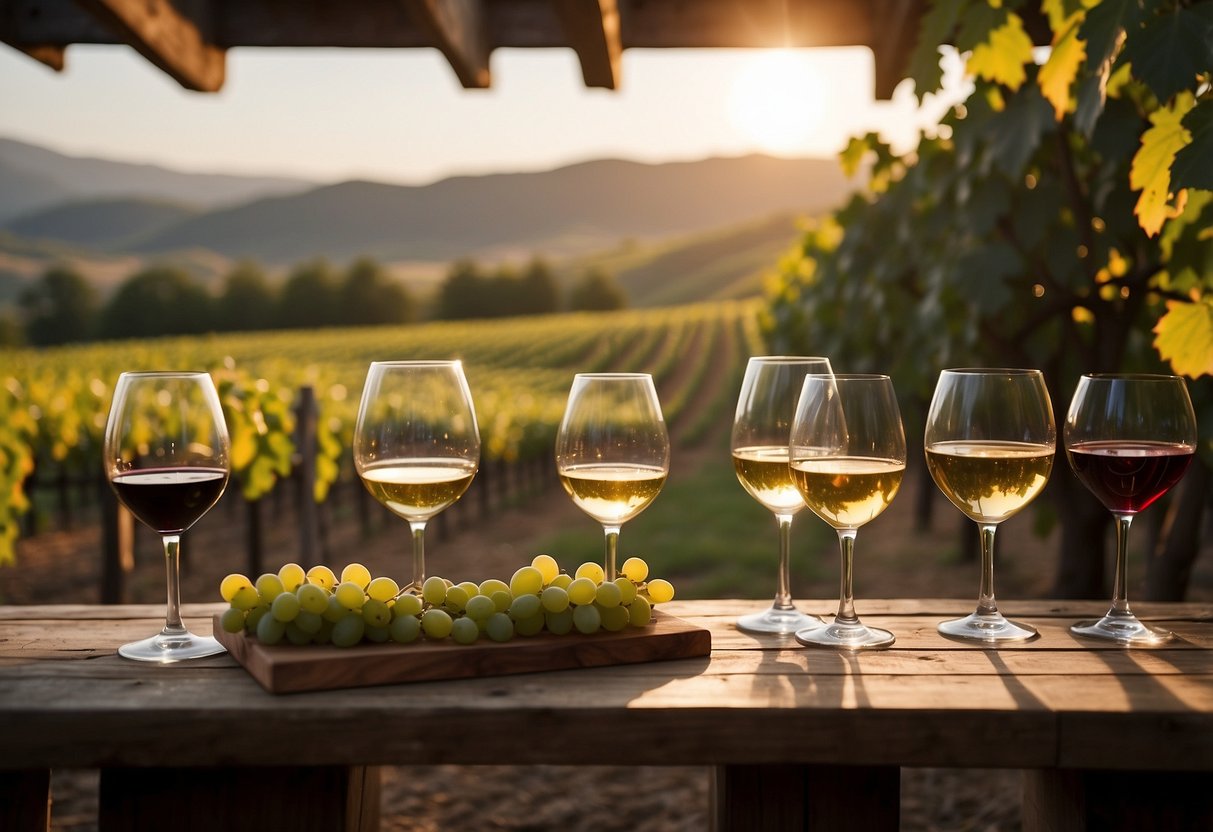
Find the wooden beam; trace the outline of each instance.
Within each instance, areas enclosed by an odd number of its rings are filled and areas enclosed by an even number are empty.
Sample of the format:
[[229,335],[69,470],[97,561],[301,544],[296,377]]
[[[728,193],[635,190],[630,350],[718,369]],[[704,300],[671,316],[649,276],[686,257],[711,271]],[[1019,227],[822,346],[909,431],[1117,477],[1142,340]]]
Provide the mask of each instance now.
[[62,72],[65,66],[65,47],[51,44],[35,44],[21,45],[12,43],[3,37],[0,41],[7,43],[37,61],[57,72]]
[[869,0],[869,13],[874,19],[880,16],[881,24],[874,27],[871,47],[874,58],[874,77],[875,97],[882,100],[890,100],[896,87],[905,77],[911,55],[917,44],[921,18],[926,10],[924,0]]
[[[225,77],[225,52],[211,41],[208,29],[201,20],[201,16],[193,17],[184,14],[169,0],[76,0],[80,5],[91,12],[126,42],[187,89],[204,92],[216,92],[222,87]],[[198,7],[205,11],[209,6]]]
[[569,43],[579,57],[585,86],[612,89],[618,89],[622,50],[620,34],[619,15],[616,0],[554,0],[556,11]]
[[404,0],[406,7],[420,26],[429,32],[436,47],[444,54],[464,88],[487,88],[490,84],[489,58],[490,50],[487,28],[481,0]]

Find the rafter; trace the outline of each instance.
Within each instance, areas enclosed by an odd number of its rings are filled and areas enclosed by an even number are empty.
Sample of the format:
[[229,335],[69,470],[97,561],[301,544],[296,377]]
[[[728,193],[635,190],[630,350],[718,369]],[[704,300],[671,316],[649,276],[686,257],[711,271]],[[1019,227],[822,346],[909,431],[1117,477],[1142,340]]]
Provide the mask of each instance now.
[[555,8],[570,46],[574,49],[578,56],[586,86],[616,89],[619,83],[622,51],[618,9],[616,0],[554,0]]
[[435,43],[450,64],[464,88],[487,88],[490,84],[489,58],[490,50],[487,28],[481,0],[403,0],[406,7],[420,26],[430,33]]

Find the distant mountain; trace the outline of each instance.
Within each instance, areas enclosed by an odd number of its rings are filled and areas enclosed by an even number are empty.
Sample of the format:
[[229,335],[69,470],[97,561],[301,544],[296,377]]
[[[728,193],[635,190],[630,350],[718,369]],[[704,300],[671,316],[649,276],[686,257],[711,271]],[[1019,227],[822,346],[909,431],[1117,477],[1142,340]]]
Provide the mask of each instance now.
[[26,238],[51,240],[105,250],[118,249],[201,213],[202,209],[166,201],[128,198],[70,202],[24,216],[7,224],[7,230]]
[[209,207],[233,204],[268,195],[298,192],[315,186],[314,182],[293,178],[180,172],[149,164],[137,164],[66,155],[34,145],[0,137],[0,223],[65,201],[120,197],[141,197]]

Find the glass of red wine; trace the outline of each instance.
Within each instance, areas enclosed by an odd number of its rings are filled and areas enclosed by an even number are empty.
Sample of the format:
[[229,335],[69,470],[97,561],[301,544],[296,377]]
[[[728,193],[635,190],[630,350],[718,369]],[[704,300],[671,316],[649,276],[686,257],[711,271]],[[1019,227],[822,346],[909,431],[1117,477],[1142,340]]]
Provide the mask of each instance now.
[[118,653],[126,658],[165,664],[225,652],[214,638],[195,635],[186,629],[180,617],[179,554],[181,535],[195,523],[220,499],[230,476],[230,442],[216,388],[207,372],[139,372],[119,376],[107,422],[103,452],[106,474],[121,503],[162,538],[167,567],[167,614],[163,631],[149,638],[120,646]]
[[1064,429],[1064,439],[1068,460],[1077,477],[1115,517],[1117,542],[1113,600],[1109,612],[1097,621],[1076,622],[1070,629],[1076,635],[1112,640],[1124,646],[1143,647],[1157,646],[1174,638],[1172,633],[1146,626],[1131,612],[1127,598],[1126,556],[1128,531],[1135,516],[1156,501],[1180,480],[1194,457],[1196,445],[1196,419],[1184,380],[1176,376],[1136,374],[1090,374],[1081,377],[1069,408]]

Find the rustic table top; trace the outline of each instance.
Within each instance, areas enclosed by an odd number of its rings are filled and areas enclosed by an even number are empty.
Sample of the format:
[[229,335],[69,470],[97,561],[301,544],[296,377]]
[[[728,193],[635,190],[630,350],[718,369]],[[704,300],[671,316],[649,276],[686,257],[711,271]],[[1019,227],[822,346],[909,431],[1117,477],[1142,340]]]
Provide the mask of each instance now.
[[[0,768],[172,765],[306,765],[432,763],[710,764],[787,763],[976,767],[1213,770],[1213,603],[1138,604],[1138,616],[1172,629],[1180,638],[1164,649],[1129,650],[1077,639],[1066,630],[1073,621],[1103,614],[1106,603],[1004,600],[1003,612],[1040,629],[1040,639],[1011,648],[985,649],[944,639],[935,632],[936,622],[972,611],[971,600],[860,600],[864,622],[894,631],[898,642],[889,650],[851,654],[806,648],[787,638],[745,635],[732,626],[738,615],[764,607],[757,601],[684,601],[663,605],[664,611],[711,631],[711,657],[648,663],[283,695],[268,694],[228,655],[167,666],[149,666],[115,656],[117,645],[155,632],[163,622],[157,606],[0,607]],[[185,605],[186,625],[207,634],[219,605]],[[800,607],[826,615],[832,602],[811,600]]]

